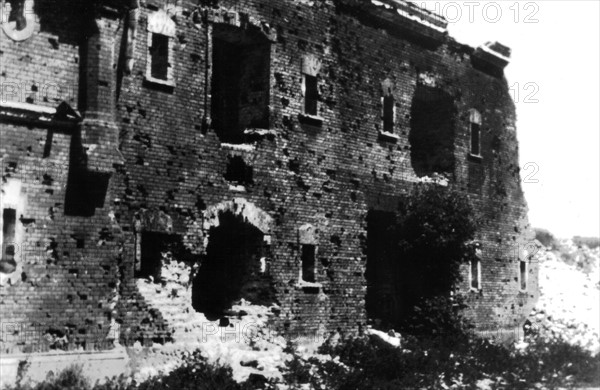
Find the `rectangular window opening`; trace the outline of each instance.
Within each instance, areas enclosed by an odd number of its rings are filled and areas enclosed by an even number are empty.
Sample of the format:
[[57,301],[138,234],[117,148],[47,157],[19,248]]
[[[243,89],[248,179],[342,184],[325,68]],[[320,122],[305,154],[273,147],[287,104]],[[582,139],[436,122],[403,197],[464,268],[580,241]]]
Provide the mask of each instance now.
[[525,261],[520,261],[520,280],[519,282],[520,286],[520,290],[523,291],[527,290],[527,262]]
[[384,96],[383,99],[383,131],[389,133],[394,133],[394,100],[392,96]]
[[474,155],[479,156],[480,154],[480,125],[475,123],[471,123],[471,154]]
[[151,59],[151,76],[156,79],[167,80],[168,78],[169,56],[169,37],[160,34],[152,33],[152,45],[150,49]]
[[315,267],[316,245],[302,245],[302,251],[301,255],[302,265],[302,280],[306,282],[315,283]]
[[317,107],[318,97],[318,87],[317,78],[318,77],[304,74],[305,99],[305,105],[304,109],[306,114],[316,116],[318,113]]
[[259,36],[249,35],[244,30],[235,28],[231,29],[224,26],[215,26],[213,33],[212,46],[211,115],[213,127],[221,142],[236,144],[247,143],[254,136],[257,129],[269,129],[269,120],[271,49],[270,43]]
[[160,278],[162,263],[162,254],[165,250],[166,244],[169,242],[170,238],[169,234],[143,231],[141,234],[140,247],[141,251],[140,256],[140,263],[139,267],[135,272],[135,278],[147,278],[151,276],[156,280]]
[[481,263],[479,259],[472,259],[470,265],[470,285],[471,289],[475,289],[477,290],[481,289],[481,282],[480,278],[481,270]]
[[3,208],[2,223],[3,223],[2,230],[2,260],[14,260],[15,252],[15,240],[16,218],[16,210],[11,208]]

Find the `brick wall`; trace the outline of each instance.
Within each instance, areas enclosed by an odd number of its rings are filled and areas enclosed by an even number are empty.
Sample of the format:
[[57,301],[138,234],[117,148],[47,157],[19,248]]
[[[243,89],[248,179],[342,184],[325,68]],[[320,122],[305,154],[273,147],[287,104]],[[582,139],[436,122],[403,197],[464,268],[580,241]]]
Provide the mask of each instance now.
[[[38,125],[23,125],[2,119],[3,179],[20,178],[27,201],[22,214],[23,243],[44,250],[20,258],[19,271],[2,277],[2,318],[34,333],[35,326],[69,332],[89,349],[97,332],[107,339],[115,320],[121,323],[120,340],[162,341],[169,338],[168,325],[137,290],[134,273],[141,231],[179,235],[190,261],[201,261],[210,238],[206,212],[240,197],[272,219],[269,234],[270,272],[282,309],[274,325],[291,331],[338,330],[352,333],[365,324],[367,217],[369,210],[394,211],[398,195],[420,180],[411,163],[411,109],[417,85],[433,88],[452,98],[453,156],[452,186],[469,195],[483,224],[478,238],[482,243],[482,291],[469,293],[470,314],[482,328],[511,327],[522,319],[537,297],[537,270],[532,264],[528,293],[519,293],[515,247],[529,236],[525,202],[520,184],[514,108],[505,79],[472,64],[473,49],[445,37],[441,40],[392,28],[381,28],[350,1],[220,1],[212,8],[185,3],[175,10],[176,34],[171,38],[173,86],[145,79],[148,58],[147,21],[159,2],[142,3],[134,50],[135,63],[131,74],[119,74],[126,13],[121,10],[103,19],[115,46],[115,64],[104,71],[116,79],[113,88],[120,149],[125,163],[114,167],[104,188],[91,176],[101,195],[90,215],[68,215],[64,212],[66,193],[78,187],[74,159],[78,128],[59,129]],[[268,109],[270,131],[256,134],[241,146],[222,144],[211,126],[212,31],[217,23],[260,32],[270,43],[270,57],[268,106],[259,102],[267,96],[261,91],[245,100]],[[1,39],[2,80],[41,84],[45,77],[76,86],[83,70],[79,58],[84,30],[76,24],[82,10],[67,6],[58,11],[61,0],[54,6],[41,11],[39,31],[23,44]],[[311,223],[318,233],[315,289],[298,283],[300,260],[299,227]],[[318,117],[303,116],[302,61],[308,55],[318,59]],[[394,137],[382,134],[381,82],[390,78],[396,103]],[[475,108],[482,114],[481,159],[469,158],[469,110]],[[252,183],[229,182],[225,177],[228,163],[237,155],[252,169]],[[51,180],[36,171],[50,162],[61,168],[62,175]],[[16,346],[19,335],[3,339],[3,348],[34,348],[29,339]],[[34,103],[55,108],[58,103],[37,98]],[[59,25],[51,17],[58,12],[65,21]],[[75,190],[75,198],[85,203],[87,197]],[[77,108],[77,93],[67,101]],[[152,223],[163,218],[169,223]]]

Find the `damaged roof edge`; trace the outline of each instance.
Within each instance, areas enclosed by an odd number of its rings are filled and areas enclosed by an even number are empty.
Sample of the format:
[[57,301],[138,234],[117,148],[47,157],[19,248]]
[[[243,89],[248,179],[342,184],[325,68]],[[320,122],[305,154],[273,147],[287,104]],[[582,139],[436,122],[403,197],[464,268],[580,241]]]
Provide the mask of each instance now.
[[[370,4],[380,9],[384,9],[391,14],[399,16],[410,23],[404,26],[410,28],[412,23],[417,23],[420,27],[429,31],[428,37],[444,41],[457,47],[461,47],[464,51],[500,70],[504,69],[510,61],[511,49],[508,47],[498,42],[487,42],[475,48],[469,45],[459,42],[448,34],[447,28],[448,22],[443,16],[420,6],[413,1],[405,0],[371,0],[368,2],[363,2],[359,1],[361,5]],[[355,0],[354,5],[360,5]],[[425,32],[414,31],[418,33],[423,33]]]

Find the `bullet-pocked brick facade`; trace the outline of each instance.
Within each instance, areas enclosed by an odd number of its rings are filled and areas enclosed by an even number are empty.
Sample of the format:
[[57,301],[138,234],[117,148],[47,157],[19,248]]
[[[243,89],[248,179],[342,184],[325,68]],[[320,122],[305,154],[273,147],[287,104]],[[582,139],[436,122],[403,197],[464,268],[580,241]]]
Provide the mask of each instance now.
[[[168,248],[191,266],[190,287],[203,305],[201,280],[209,283],[224,271],[219,261],[227,257],[228,275],[246,286],[229,286],[225,296],[255,297],[270,289],[281,308],[272,324],[281,331],[337,331],[355,333],[368,322],[365,300],[369,284],[365,274],[369,263],[378,261],[369,249],[369,216],[395,212],[400,196],[415,183],[443,175],[451,187],[468,195],[482,226],[476,238],[481,244],[480,288],[472,288],[467,264],[461,288],[468,294],[468,312],[480,330],[519,327],[537,298],[537,266],[528,262],[523,271],[520,258],[530,236],[519,168],[515,110],[503,72],[510,51],[498,43],[472,49],[447,36],[445,20],[401,1],[307,0],[192,0],[91,1],[79,6],[68,0],[28,0],[35,17],[26,19],[34,27],[30,36],[18,41],[1,32],[0,48],[2,98],[0,107],[2,176],[3,254],[0,293],[3,352],[48,350],[62,337],[67,348],[107,349],[116,337],[121,343],[169,341],[170,329],[158,306],[138,291],[135,279],[152,276],[160,284],[160,249]],[[14,230],[7,229],[11,216],[15,209]],[[245,258],[254,264],[242,265],[232,260]],[[14,256],[5,252],[12,244]]]

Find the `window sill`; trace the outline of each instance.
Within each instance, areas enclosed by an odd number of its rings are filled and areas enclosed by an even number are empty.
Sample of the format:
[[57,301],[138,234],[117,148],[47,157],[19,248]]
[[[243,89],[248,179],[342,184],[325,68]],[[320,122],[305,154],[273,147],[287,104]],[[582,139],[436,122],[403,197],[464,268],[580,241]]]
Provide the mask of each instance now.
[[313,125],[318,126],[322,125],[323,121],[324,123],[324,118],[320,116],[303,113],[300,113],[298,116],[300,121],[304,123]]
[[235,151],[250,152],[254,151],[256,149],[255,145],[246,143],[237,144],[225,143],[221,143],[221,147],[228,149],[230,149]]
[[473,161],[480,162],[484,159],[483,158],[481,155],[478,155],[470,153],[469,152],[468,157],[469,159]]
[[278,135],[276,130],[260,128],[249,128],[243,131],[246,139],[251,142],[254,141],[259,141],[265,139],[273,140]]
[[163,87],[174,88],[175,86],[175,82],[172,78],[167,80],[155,78],[151,76],[147,73],[145,76],[145,81],[148,83],[159,85]]
[[396,141],[400,139],[400,136],[397,135],[393,133],[383,131],[379,131],[379,134],[380,138],[385,139],[392,141]]
[[[9,121],[13,121],[23,123],[30,123],[38,126],[60,128],[74,128],[81,120],[81,115],[75,110],[74,110],[64,102],[56,108],[31,103],[15,102],[10,101],[0,102],[0,117]],[[61,114],[61,119],[56,119],[57,114]],[[63,107],[67,107],[67,112],[63,111]]]
[[308,282],[303,280],[299,280],[296,285],[296,287],[301,288],[318,288],[318,289],[322,288],[322,284],[321,283],[313,282]]
[[265,136],[273,135],[273,136],[277,134],[276,130],[269,129],[255,128],[249,128],[245,130],[244,129],[244,134],[248,135],[252,135]]
[[477,288],[470,287],[470,292],[473,293],[480,293],[482,292],[482,288],[481,287]]
[[246,187],[242,185],[229,185],[229,189],[230,191],[239,192],[247,192],[246,189]]

